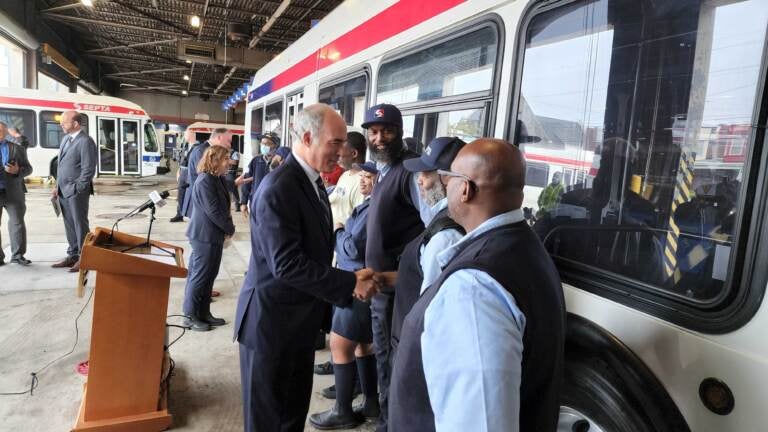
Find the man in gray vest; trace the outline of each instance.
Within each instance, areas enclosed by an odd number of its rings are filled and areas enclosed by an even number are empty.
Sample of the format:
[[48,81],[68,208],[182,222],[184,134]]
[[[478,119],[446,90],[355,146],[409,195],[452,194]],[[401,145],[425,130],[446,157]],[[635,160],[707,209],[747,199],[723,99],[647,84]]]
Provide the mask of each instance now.
[[541,242],[525,221],[522,209],[525,166],[522,153],[513,145],[498,139],[479,139],[465,146],[458,154],[449,170],[438,170],[447,189],[449,215],[468,232],[459,242],[439,253],[437,259],[443,271],[422,294],[404,320],[393,368],[389,423],[397,432],[448,430],[531,431],[554,432],[557,428],[565,333],[565,307],[558,272]]
[[[1,222],[3,209],[8,213],[8,228],[11,240],[11,262],[25,266],[32,263],[23,256],[26,251],[26,230],[24,219],[26,209],[25,200],[26,189],[24,183],[24,178],[32,173],[32,168],[27,158],[25,148],[18,144],[12,142],[7,139],[8,129],[6,123],[0,122],[0,224]],[[0,246],[0,266],[5,264],[3,250]]]
[[60,124],[65,134],[61,143],[58,160],[57,184],[52,192],[52,196],[58,199],[64,221],[66,235],[68,243],[67,258],[51,266],[55,268],[69,268],[69,272],[78,272],[81,249],[87,233],[90,231],[88,218],[89,200],[93,192],[92,179],[96,173],[98,149],[94,141],[82,128],[83,122],[83,116],[75,111],[66,111],[61,116]]

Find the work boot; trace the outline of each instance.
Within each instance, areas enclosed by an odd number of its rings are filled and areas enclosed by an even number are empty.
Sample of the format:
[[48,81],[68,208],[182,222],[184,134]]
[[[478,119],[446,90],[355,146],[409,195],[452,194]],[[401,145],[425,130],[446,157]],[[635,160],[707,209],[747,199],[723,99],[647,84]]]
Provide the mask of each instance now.
[[321,375],[329,375],[333,374],[333,363],[329,361],[328,361],[321,364],[318,364],[314,366],[314,374]]
[[356,415],[351,411],[343,412],[339,410],[336,404],[332,409],[310,415],[309,420],[310,424],[317,429],[322,430],[353,429],[364,422],[363,418]]
[[182,222],[184,221],[184,217],[180,215],[176,215],[170,219],[170,222],[174,223],[178,222]]
[[224,319],[215,317],[209,312],[206,314],[202,316],[204,322],[208,323],[211,326],[221,326],[226,324],[226,321]]

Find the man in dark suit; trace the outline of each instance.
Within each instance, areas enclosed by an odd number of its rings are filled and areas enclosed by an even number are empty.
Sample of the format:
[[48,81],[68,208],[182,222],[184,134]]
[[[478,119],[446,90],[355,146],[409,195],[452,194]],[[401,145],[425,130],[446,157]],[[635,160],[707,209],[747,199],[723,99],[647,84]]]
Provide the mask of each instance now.
[[[26,251],[26,229],[24,219],[26,210],[25,199],[26,189],[24,183],[24,178],[32,173],[32,168],[27,158],[25,148],[18,144],[13,143],[7,140],[8,129],[6,123],[0,122],[0,221],[1,221],[3,208],[8,212],[8,228],[11,241],[11,262],[26,266],[32,263],[23,256]],[[0,266],[5,264],[3,250],[0,246]]]
[[197,166],[205,151],[209,146],[214,145],[225,147],[227,149],[231,149],[232,134],[225,128],[217,128],[212,133],[208,140],[200,144],[196,144],[189,152],[187,169],[188,175],[188,188],[185,194],[182,210],[182,215],[191,218],[192,214],[193,198],[192,192],[198,175]]
[[177,211],[175,216],[169,220],[171,222],[183,222],[184,218],[182,208],[184,204],[186,192],[190,185],[188,182],[188,165],[189,157],[192,147],[198,145],[196,139],[196,134],[192,129],[187,129],[184,134],[185,141],[182,145],[181,154],[179,158],[179,168],[177,172],[177,183],[178,187],[177,198]]
[[295,138],[293,152],[281,166],[266,176],[251,200],[250,222],[252,253],[248,271],[239,298],[235,320],[235,337],[239,342],[245,431],[282,432],[303,431],[310,401],[313,371],[314,339],[319,329],[327,301],[341,306],[351,303],[353,296],[363,301],[371,298],[377,291],[372,272],[366,268],[353,273],[331,267],[334,240],[332,230],[330,205],[319,173],[332,171],[339,157],[340,150],[346,139],[345,121],[328,105],[316,104],[307,107],[297,115],[293,131]]
[[60,124],[65,134],[61,143],[58,159],[57,185],[52,192],[52,196],[58,199],[64,221],[66,234],[68,243],[67,258],[53,265],[54,268],[69,268],[69,272],[78,272],[81,249],[87,233],[90,231],[88,218],[89,200],[93,192],[92,179],[95,175],[97,164],[97,147],[94,141],[86,132],[82,130],[83,118],[81,114],[75,111],[66,111],[61,116]]

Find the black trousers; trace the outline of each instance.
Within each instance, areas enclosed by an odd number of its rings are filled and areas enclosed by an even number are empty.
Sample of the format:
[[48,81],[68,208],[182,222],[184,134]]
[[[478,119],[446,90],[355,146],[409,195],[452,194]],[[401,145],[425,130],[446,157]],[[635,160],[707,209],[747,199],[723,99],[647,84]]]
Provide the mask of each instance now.
[[188,187],[187,183],[186,182],[182,184],[180,181],[178,185],[177,200],[178,198],[177,206],[177,210],[176,215],[178,216],[182,216],[182,210],[184,199],[184,197],[187,191]]
[[311,336],[308,341],[287,341],[283,346],[259,347],[255,350],[240,343],[240,366],[243,403],[244,432],[303,432],[310,403],[313,378],[314,349]]
[[201,242],[194,240],[190,240],[192,251],[190,258],[183,306],[183,310],[186,315],[199,317],[203,317],[210,311],[211,295],[214,283],[220,267],[223,251],[223,244]]
[[391,336],[392,320],[394,304],[394,295],[379,293],[372,299],[371,306],[371,310],[373,337],[374,348],[376,359],[378,377],[380,412],[379,425],[376,432],[383,432],[387,431],[389,389],[391,377],[391,361],[390,357],[392,352],[391,341]]
[[240,196],[239,192],[239,188],[235,185],[235,181],[236,175],[228,173],[225,177],[225,181],[227,186],[227,188],[230,193],[234,197],[233,201],[238,209],[239,208]]

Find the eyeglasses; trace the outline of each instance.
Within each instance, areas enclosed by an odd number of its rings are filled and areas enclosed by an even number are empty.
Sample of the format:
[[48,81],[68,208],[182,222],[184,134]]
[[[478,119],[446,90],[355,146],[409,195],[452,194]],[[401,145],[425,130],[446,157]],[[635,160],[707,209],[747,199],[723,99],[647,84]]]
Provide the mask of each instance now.
[[447,180],[442,178],[445,177],[453,177],[460,178],[468,182],[469,185],[473,188],[477,188],[476,183],[469,177],[463,174],[458,173],[446,170],[442,170],[438,169],[437,174],[441,177],[444,184],[447,184]]

